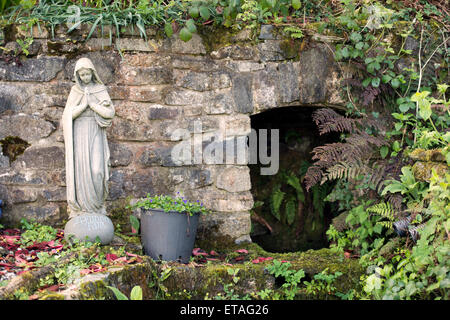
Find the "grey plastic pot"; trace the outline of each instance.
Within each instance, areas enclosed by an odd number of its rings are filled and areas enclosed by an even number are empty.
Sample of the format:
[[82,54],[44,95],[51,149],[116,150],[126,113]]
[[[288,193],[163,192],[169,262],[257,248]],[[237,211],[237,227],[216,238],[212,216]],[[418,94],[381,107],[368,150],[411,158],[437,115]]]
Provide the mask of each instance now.
[[143,209],[141,216],[141,239],[144,249],[145,254],[156,260],[171,261],[177,261],[185,263],[189,262],[194,245],[197,229],[200,214],[196,213],[191,216],[185,213],[181,213],[174,211],[166,212],[156,209]]

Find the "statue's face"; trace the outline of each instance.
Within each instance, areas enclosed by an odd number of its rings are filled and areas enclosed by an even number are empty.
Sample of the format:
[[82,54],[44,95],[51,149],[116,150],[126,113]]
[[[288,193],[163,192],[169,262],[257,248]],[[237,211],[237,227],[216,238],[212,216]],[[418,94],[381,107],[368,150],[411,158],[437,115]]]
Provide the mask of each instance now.
[[83,68],[79,70],[78,73],[80,79],[83,83],[84,84],[88,84],[91,82],[92,78],[92,71],[89,69]]

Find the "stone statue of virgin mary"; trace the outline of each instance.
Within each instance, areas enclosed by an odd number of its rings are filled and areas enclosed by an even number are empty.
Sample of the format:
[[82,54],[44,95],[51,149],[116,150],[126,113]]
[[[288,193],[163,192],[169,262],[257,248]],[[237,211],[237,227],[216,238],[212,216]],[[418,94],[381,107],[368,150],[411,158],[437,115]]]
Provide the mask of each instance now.
[[66,182],[66,189],[69,212],[69,220],[65,227],[65,235],[67,239],[71,235],[80,240],[95,241],[99,239],[103,245],[110,242],[114,235],[114,228],[110,219],[106,216],[105,201],[108,195],[109,163],[110,153],[105,129],[110,126],[115,113],[114,107],[107,91],[100,79],[91,60],[87,58],[80,58],[76,63],[74,71],[75,84],[71,89],[63,114],[62,120],[65,148]]

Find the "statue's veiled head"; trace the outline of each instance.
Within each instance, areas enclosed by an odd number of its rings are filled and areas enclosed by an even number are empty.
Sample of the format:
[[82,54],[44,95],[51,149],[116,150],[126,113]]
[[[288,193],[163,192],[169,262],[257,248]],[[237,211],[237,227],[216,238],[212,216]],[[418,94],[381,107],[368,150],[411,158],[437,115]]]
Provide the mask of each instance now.
[[74,77],[77,84],[81,87],[88,84],[92,82],[98,84],[103,84],[99,77],[95,68],[92,62],[89,58],[84,57],[79,59],[76,63],[74,71]]

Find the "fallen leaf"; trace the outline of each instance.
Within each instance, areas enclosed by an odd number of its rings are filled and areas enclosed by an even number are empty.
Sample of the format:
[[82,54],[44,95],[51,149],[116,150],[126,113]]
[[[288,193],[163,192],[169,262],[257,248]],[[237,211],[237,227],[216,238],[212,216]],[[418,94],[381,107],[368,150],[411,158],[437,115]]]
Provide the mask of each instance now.
[[138,257],[138,255],[137,254],[133,254],[133,253],[126,252],[126,255],[134,257]]
[[106,255],[106,259],[108,262],[112,262],[118,259],[117,255],[109,253],[107,254]]
[[258,263],[266,261],[269,261],[273,259],[273,257],[258,257],[258,258],[251,261],[254,263]]
[[199,256],[199,255],[203,256],[207,256],[208,254],[201,249],[199,248],[194,248],[192,252],[193,255],[195,256]]

